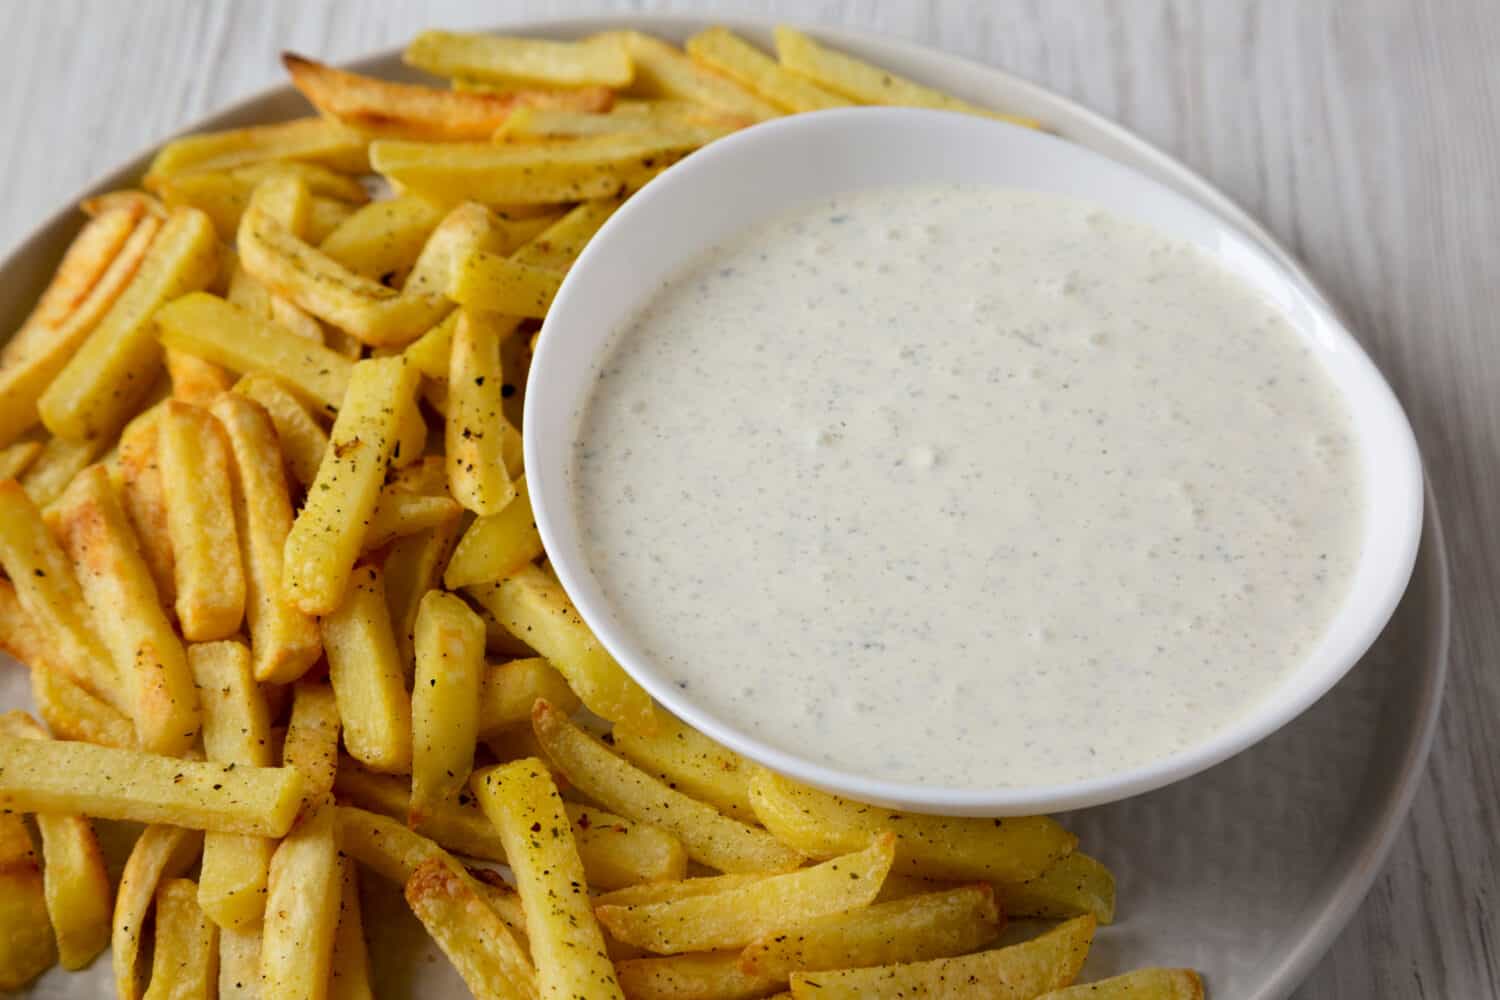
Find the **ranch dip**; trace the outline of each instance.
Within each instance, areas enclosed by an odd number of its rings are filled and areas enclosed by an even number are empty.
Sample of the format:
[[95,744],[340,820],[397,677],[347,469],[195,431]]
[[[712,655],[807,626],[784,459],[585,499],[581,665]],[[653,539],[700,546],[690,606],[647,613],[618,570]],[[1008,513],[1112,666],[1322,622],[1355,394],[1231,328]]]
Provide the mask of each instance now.
[[1351,419],[1337,390],[1276,308],[1196,249],[1080,201],[1000,188],[926,185],[858,193],[807,206],[705,252],[616,334],[580,420],[571,474],[587,556],[601,588],[638,644],[692,701],[740,733],[844,772],[896,782],[969,789],[1079,781],[1153,762],[1200,742],[1244,714],[1308,654],[1341,604],[1358,556],[1363,490]]

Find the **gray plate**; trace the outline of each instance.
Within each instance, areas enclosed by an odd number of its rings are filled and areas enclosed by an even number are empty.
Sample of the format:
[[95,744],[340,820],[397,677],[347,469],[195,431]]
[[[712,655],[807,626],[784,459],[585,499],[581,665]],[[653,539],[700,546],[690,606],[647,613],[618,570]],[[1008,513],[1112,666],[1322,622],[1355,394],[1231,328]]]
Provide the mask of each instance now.
[[[1446,558],[1437,506],[1429,488],[1422,546],[1408,593],[1384,634],[1357,668],[1319,703],[1267,741],[1195,778],[1129,801],[1070,815],[1066,820],[1119,875],[1120,921],[1100,934],[1085,975],[1094,978],[1144,964],[1191,965],[1203,971],[1215,1000],[1270,1000],[1286,996],[1310,971],[1362,901],[1396,837],[1421,777],[1433,735],[1446,669],[1450,606]],[[1308,276],[1266,232],[1205,180],[1122,128],[1050,92],[999,71],[933,50],[865,34],[819,28],[815,35],[902,74],[984,104],[1034,116],[1060,135],[1126,163],[1202,203],[1256,239],[1288,267]],[[448,967],[434,957],[398,896],[367,878],[364,892],[377,989],[381,996],[462,997],[466,992]],[[0,317],[13,329],[34,299],[80,220],[69,206],[36,231],[0,267]],[[761,44],[770,44],[770,22],[645,14],[630,18],[580,18],[507,25],[508,30],[567,38],[609,28],[635,27],[679,40],[710,23],[725,23]],[[227,127],[306,114],[306,105],[285,86],[251,99],[188,129]],[[48,973],[31,994],[40,997],[94,997],[110,993],[107,957],[82,974]],[[358,62],[354,67],[386,77],[413,78],[393,50]],[[21,671],[0,672],[0,706],[30,705]],[[90,189],[90,193],[128,184],[145,168],[144,155]]]

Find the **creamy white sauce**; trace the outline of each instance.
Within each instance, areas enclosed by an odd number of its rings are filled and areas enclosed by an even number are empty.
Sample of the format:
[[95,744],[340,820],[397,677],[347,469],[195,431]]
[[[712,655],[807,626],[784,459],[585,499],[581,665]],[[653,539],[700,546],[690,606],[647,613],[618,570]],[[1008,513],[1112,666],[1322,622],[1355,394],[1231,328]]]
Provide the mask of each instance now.
[[1078,201],[1005,189],[948,186],[862,192],[804,208],[704,253],[617,335],[580,422],[572,477],[591,569],[635,638],[690,699],[741,732],[837,769],[893,781],[976,788],[1081,780],[1148,763],[1199,742],[1247,711],[1308,653],[1339,606],[1358,558],[1362,481],[1345,402],[1276,308],[1196,249]]

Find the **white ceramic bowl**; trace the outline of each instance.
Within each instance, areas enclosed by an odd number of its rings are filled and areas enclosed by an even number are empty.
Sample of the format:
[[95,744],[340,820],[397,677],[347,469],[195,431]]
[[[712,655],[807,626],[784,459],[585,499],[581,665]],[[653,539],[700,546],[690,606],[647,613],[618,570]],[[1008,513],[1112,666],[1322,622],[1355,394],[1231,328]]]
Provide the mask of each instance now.
[[[947,814],[1004,815],[1059,811],[1121,799],[1192,775],[1263,739],[1311,705],[1354,665],[1387,623],[1411,575],[1422,523],[1422,472],[1415,440],[1400,405],[1373,363],[1311,288],[1210,212],[1130,169],[1054,136],[977,117],[911,109],[859,108],[783,118],[735,134],[687,158],[629,200],[592,241],[567,277],[547,317],[528,381],[524,445],[531,499],[550,560],[584,618],[614,657],[664,706],[709,736],[774,770],[827,790],[887,806]],[[1351,405],[1366,485],[1366,514],[1361,553],[1348,596],[1320,642],[1303,663],[1237,721],[1197,745],[1145,766],[1075,783],[975,790],[883,781],[828,768],[767,745],[741,732],[734,719],[712,715],[659,673],[601,591],[580,544],[570,467],[579,415],[593,387],[592,364],[613,333],[699,251],[761,220],[824,196],[873,187],[940,182],[993,184],[1062,194],[1089,201],[1201,248],[1277,304]]]

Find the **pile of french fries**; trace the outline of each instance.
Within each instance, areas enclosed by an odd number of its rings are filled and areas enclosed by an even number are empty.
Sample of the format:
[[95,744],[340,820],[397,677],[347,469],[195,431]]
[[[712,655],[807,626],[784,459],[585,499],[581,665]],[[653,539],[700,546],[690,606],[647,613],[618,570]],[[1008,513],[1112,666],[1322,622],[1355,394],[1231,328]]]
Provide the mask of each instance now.
[[[319,116],[171,141],[156,155],[140,186],[85,202],[86,222],[30,316],[0,354],[0,645],[29,668],[36,713],[0,716],[0,989],[19,989],[53,965],[83,969],[109,946],[120,998],[371,997],[358,880],[391,879],[477,998],[1201,997],[1196,974],[1160,968],[1073,987],[1097,925],[1113,918],[1114,878],[1050,818],[954,819],[905,814],[842,800],[759,769],[659,711],[591,635],[547,565],[529,504],[518,428],[535,331],[571,262],[624,198],[681,157],[731,131],[777,115],[855,104],[905,104],[989,113],[780,29],[775,59],[721,28],[676,46],[626,31],[569,42],[425,32],[405,58],[452,85],[390,84],[287,55],[284,64]],[[94,820],[144,823],[116,886],[103,865]],[[1007,919],[1056,921],[1041,934],[997,948]]]

